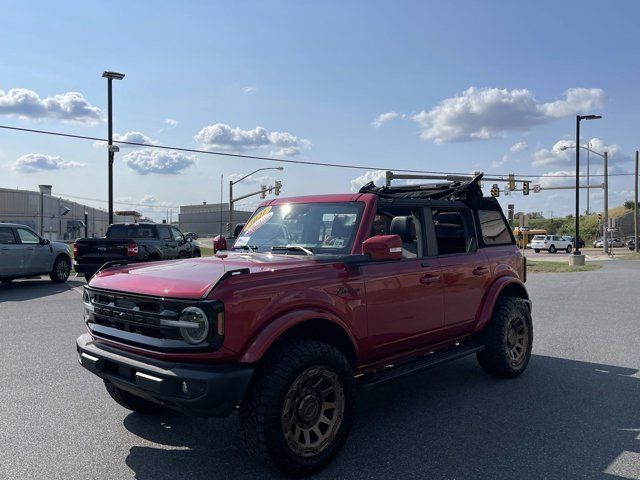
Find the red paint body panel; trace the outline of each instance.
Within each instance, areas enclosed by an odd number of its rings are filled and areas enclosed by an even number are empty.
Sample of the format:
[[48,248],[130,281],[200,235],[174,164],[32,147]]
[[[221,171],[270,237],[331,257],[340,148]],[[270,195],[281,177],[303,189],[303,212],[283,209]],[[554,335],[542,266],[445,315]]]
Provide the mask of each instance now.
[[[113,342],[108,343],[129,351],[167,360],[216,363],[257,362],[276,339],[293,326],[306,320],[323,320],[341,328],[352,342],[357,355],[357,370],[362,371],[389,360],[404,357],[446,344],[473,333],[484,326],[502,289],[511,284],[522,286],[523,260],[515,245],[479,249],[471,254],[430,258],[349,263],[338,258],[328,259],[315,256],[228,252],[209,257],[109,268],[96,275],[89,284],[95,288],[158,297],[199,300],[204,297],[223,301],[225,318],[224,344],[219,350],[188,353],[162,353]],[[345,194],[276,199],[261,205],[319,202],[363,202],[364,209],[351,254],[361,254],[365,240],[371,236],[373,221],[377,206],[377,196],[370,194]],[[217,284],[226,272],[247,268],[249,273],[230,276]]]

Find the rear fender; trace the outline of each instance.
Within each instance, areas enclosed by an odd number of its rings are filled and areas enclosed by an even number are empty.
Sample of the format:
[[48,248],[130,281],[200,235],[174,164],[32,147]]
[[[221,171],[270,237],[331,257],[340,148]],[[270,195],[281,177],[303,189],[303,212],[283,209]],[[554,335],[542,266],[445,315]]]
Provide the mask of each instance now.
[[330,322],[338,326],[350,339],[357,357],[357,344],[353,336],[349,330],[343,323],[340,318],[326,311],[317,309],[302,309],[292,311],[278,317],[271,321],[261,330],[256,334],[252,340],[244,350],[240,359],[240,363],[254,363],[258,362],[278,338],[290,329],[295,326],[309,320],[322,320]]
[[516,277],[508,275],[504,275],[497,278],[488,290],[486,294],[477,317],[477,321],[475,330],[479,331],[483,329],[490,319],[495,305],[501,294],[506,290],[513,290],[513,296],[517,296],[529,300],[529,296],[523,283]]

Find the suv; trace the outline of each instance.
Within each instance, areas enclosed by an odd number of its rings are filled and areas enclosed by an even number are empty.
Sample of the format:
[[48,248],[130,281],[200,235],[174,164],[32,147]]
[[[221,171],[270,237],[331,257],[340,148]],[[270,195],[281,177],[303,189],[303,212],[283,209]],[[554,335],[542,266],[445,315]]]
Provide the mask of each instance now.
[[539,253],[541,250],[545,250],[549,253],[554,253],[559,250],[563,250],[569,253],[572,251],[572,241],[567,239],[567,238],[555,235],[535,235],[530,244],[535,253]]
[[471,182],[378,189],[371,183],[355,194],[323,195],[273,200],[260,204],[229,251],[219,251],[213,257],[107,268],[99,272],[84,289],[84,318],[89,331],[76,340],[81,365],[102,379],[111,398],[129,410],[146,414],[161,412],[166,407],[201,417],[226,417],[238,408],[242,434],[248,450],[290,475],[309,475],[327,465],[343,447],[354,420],[356,385],[363,389],[474,353],[482,370],[497,378],[519,377],[529,362],[533,339],[531,303],[524,285],[527,267],[496,199],[483,197],[478,184],[481,174]]
[[60,242],[51,242],[47,239],[41,237],[28,227],[20,224],[0,223],[0,282],[8,283],[17,278],[32,278],[47,274],[54,283],[61,283],[68,280],[71,269],[71,259],[68,245]]

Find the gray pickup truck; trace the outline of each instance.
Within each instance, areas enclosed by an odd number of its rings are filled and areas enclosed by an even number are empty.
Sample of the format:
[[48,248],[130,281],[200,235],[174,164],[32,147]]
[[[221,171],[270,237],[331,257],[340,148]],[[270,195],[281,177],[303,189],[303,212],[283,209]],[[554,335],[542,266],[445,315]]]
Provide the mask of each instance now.
[[185,237],[179,229],[170,225],[147,223],[138,223],[134,224],[114,224],[109,227],[104,238],[86,238],[77,240],[74,244],[74,267],[77,272],[83,274],[88,281],[103,265],[111,262],[124,263],[130,263],[196,257],[201,257],[200,248],[194,243],[190,237]]
[[47,239],[42,238],[28,227],[20,224],[0,223],[0,282],[8,283],[17,278],[32,278],[44,275],[49,275],[52,281],[58,283],[64,282],[68,279],[71,268],[71,259],[68,245],[58,242],[51,242]]

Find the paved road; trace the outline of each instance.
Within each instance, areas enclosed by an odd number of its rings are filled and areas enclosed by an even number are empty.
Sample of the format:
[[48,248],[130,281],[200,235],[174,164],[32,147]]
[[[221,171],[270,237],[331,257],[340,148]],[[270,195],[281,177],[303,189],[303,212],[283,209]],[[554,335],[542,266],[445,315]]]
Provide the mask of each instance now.
[[[640,262],[608,262],[602,270],[592,272],[531,275],[528,286],[534,300],[535,338],[534,356],[525,375],[514,381],[498,381],[485,376],[470,358],[380,387],[360,398],[358,417],[350,440],[337,461],[316,478],[327,479],[585,479],[640,478],[640,322],[638,298]],[[171,414],[158,418],[145,418],[127,412],[109,399],[98,379],[78,367],[73,341],[82,332],[80,282],[76,279],[60,287],[45,281],[26,281],[0,287],[0,479],[226,479],[278,478],[243,453],[235,418],[206,421]]]

